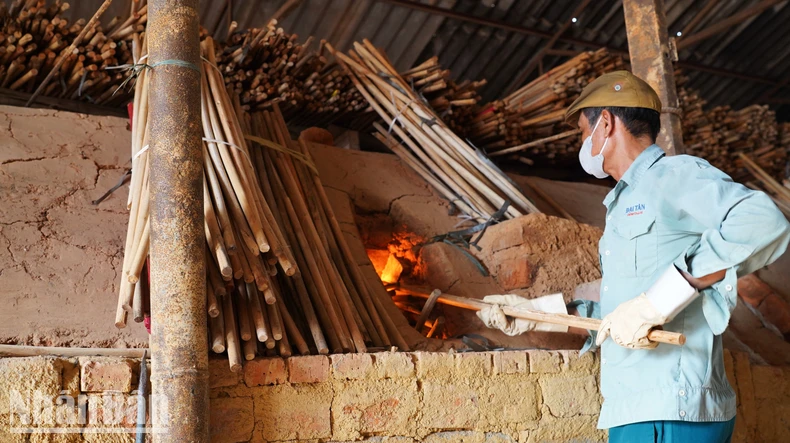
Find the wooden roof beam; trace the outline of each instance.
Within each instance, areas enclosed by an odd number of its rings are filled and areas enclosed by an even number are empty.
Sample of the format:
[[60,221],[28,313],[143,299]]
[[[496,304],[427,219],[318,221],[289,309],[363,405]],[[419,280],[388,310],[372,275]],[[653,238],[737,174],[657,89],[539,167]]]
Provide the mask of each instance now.
[[[429,5],[418,3],[408,0],[375,0],[381,2],[385,2],[399,6],[442,16],[453,19],[528,35],[532,35],[549,39],[554,35],[552,33],[528,27],[510,24],[497,20],[493,20]],[[686,61],[677,61],[676,66],[687,69],[709,73],[726,77],[736,78],[763,84],[778,85],[778,81],[769,78],[741,73]],[[594,49],[607,48],[611,53],[629,56],[626,51],[596,42],[570,37],[559,37],[557,41]]]
[[566,21],[552,36],[549,40],[537,53],[533,54],[531,58],[525,67],[510,84],[504,94],[509,95],[514,91],[521,86],[542,60],[545,55],[547,50],[551,49],[557,41],[567,30],[588,5],[591,0],[582,0]]
[[720,0],[708,0],[708,1],[701,10],[699,10],[688,24],[681,30],[681,35],[687,35],[694,31],[704,18],[706,18],[711,10],[718,4]]
[[759,3],[710,26],[690,36],[678,40],[677,45],[678,50],[684,49],[707,39],[743,22],[748,19],[785,0],[764,0]]

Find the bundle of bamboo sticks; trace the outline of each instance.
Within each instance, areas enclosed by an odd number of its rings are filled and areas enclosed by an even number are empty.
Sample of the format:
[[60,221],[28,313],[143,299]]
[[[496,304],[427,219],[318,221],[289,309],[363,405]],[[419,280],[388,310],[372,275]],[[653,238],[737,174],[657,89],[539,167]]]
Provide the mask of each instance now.
[[472,120],[479,110],[479,102],[481,98],[477,91],[487,83],[485,79],[478,81],[464,81],[457,83],[452,79],[448,69],[442,69],[438,62],[438,57],[434,56],[422,63],[402,73],[402,77],[414,89],[425,97],[431,107],[447,124],[451,130],[463,137],[468,136],[469,128]]
[[766,192],[786,217],[790,218],[790,182],[785,179],[781,184],[763,169],[751,158],[747,155],[741,152],[738,156],[744,167],[751,175],[750,179],[744,183],[750,188]]
[[[335,122],[352,129],[368,131],[378,118],[342,68],[325,56],[326,41],[319,42],[317,50],[311,49],[314,39],[310,36],[304,43],[299,43],[297,34],[287,34],[273,19],[264,27],[235,32],[236,26],[232,24],[228,39],[218,51],[218,62],[228,84],[241,96],[242,106],[244,110],[270,109],[273,103],[278,103],[288,124],[303,126],[322,126]],[[450,79],[449,71],[441,69],[435,57],[402,74],[404,78],[427,99],[437,112],[450,122],[452,129],[463,129],[473,117],[479,97],[477,91],[486,81],[456,83]]]
[[778,144],[783,147],[786,151],[790,149],[790,122],[786,122],[778,124]]
[[[14,0],[10,7],[0,3],[0,86],[31,93],[40,85],[62,56],[66,60],[42,91],[42,95],[71,99],[112,106],[124,106],[131,98],[131,93],[118,88],[128,76],[126,72],[111,68],[133,64],[133,36],[144,31],[147,20],[147,0],[133,0],[128,17],[113,17],[104,28],[99,24],[86,30],[87,20],[81,19],[70,25],[62,16],[70,4],[55,0],[47,7],[47,0]],[[369,131],[378,118],[339,65],[327,59],[323,40],[314,47],[312,36],[300,43],[297,35],[286,33],[273,19],[264,27],[238,31],[236,22],[231,23],[228,39],[215,47],[218,64],[226,82],[240,96],[243,110],[271,109],[272,103],[278,103],[288,124],[304,126],[323,126],[335,122],[351,129]],[[485,82],[465,82],[458,84],[449,79],[449,71],[440,69],[435,59],[431,59],[416,69],[410,71],[409,81],[413,81],[454,130],[464,129],[473,116],[478,98],[476,91]]]
[[448,128],[438,116],[397,72],[383,54],[378,51],[369,41],[354,44],[354,50],[347,55],[327,46],[346,70],[359,91],[382,118],[386,121],[394,134],[376,122],[377,137],[388,146],[406,163],[470,218],[481,222],[490,219],[499,209],[506,218],[516,217],[524,213],[539,211],[504,174],[500,171],[481,153],[476,151]]
[[[207,261],[206,291],[211,349],[218,353],[227,352],[232,371],[240,371],[242,360],[261,355],[282,355],[337,352],[365,352],[369,346],[409,348],[385,308],[388,299],[381,283],[367,281],[353,258],[321,184],[305,140],[292,141],[277,103],[273,104],[272,110],[249,114],[242,109],[241,101],[226,85],[216,64],[214,42],[207,37],[201,44],[204,61],[202,68],[202,117],[204,136],[204,206]],[[139,323],[147,314],[149,292],[145,272],[149,241],[149,227],[147,94],[149,73],[143,70],[138,79],[134,95],[135,110],[132,131],[133,172],[129,200],[130,215],[115,326],[125,327],[129,313]]]
[[277,27],[277,20],[271,20],[265,27],[248,29],[240,32],[234,32],[236,28],[235,21],[231,26],[228,39],[218,51],[218,62],[227,84],[240,94],[243,110],[270,109],[273,103],[278,103],[287,121],[292,124],[319,125],[334,121],[345,121],[349,126],[353,126],[354,120],[364,114],[367,106],[338,65],[330,62],[324,56],[323,41],[319,45],[318,50],[310,50],[314,38],[310,37],[303,43],[298,43],[296,34],[288,34],[281,28]]
[[578,149],[578,132],[564,124],[565,109],[577,98],[585,86],[601,74],[627,68],[622,57],[609,54],[604,48],[594,52],[584,52],[542,75],[504,99],[495,101],[483,107],[473,121],[470,137],[473,142],[485,150],[493,157],[505,155],[524,157],[529,161],[538,160],[548,164],[557,164],[575,160]]
[[63,61],[57,72],[45,86],[41,93],[46,96],[88,101],[97,104],[118,106],[126,103],[131,95],[117,90],[127,76],[123,73],[106,69],[131,61],[134,49],[133,35],[144,30],[147,19],[147,6],[144,0],[133,0],[128,18],[115,17],[105,28],[98,24],[87,29],[87,20],[81,19],[71,23],[62,16],[70,5],[59,0],[15,0],[9,4],[0,1],[0,87],[31,93],[45,80],[62,57]]
[[744,183],[751,179],[752,172],[744,163],[741,153],[746,153],[761,169],[772,177],[780,179],[784,177],[789,144],[780,137],[780,127],[776,120],[775,113],[766,105],[752,105],[736,111],[727,106],[719,106],[705,111],[706,100],[702,99],[697,91],[683,87],[687,78],[681,73],[676,72],[679,86],[678,96],[683,114],[683,140],[687,154],[698,156],[707,160],[713,165],[739,181]]

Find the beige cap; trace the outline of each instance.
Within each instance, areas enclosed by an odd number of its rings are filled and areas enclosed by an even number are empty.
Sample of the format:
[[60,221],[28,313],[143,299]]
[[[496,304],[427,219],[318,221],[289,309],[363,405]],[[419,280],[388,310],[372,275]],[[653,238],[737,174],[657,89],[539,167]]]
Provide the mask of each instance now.
[[598,107],[634,107],[652,109],[661,113],[661,102],[654,89],[647,83],[630,72],[622,70],[609,73],[602,75],[585,87],[581,94],[570,106],[566,112],[565,121],[576,128],[579,113],[583,108]]

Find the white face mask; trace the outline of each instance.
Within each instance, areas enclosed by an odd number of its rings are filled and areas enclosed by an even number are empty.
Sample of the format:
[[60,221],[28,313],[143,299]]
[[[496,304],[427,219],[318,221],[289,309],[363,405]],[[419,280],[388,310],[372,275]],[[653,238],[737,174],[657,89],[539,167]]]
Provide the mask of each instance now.
[[608,141],[608,137],[606,138],[600,153],[596,156],[592,156],[592,136],[597,128],[601,121],[600,116],[590,135],[585,139],[579,152],[579,161],[585,172],[599,179],[607,178],[610,175],[604,171],[603,166],[604,159],[603,154],[605,148]]

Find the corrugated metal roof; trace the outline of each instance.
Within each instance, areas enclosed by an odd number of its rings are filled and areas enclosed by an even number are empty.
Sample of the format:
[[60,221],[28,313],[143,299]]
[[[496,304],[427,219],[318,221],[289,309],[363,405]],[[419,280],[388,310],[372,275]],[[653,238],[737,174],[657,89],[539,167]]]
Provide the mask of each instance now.
[[[348,49],[352,42],[367,38],[385,50],[398,69],[405,69],[433,55],[438,55],[442,65],[449,68],[456,79],[487,79],[488,83],[482,92],[486,100],[500,97],[527,64],[532,56],[546,44],[546,38],[514,32],[413,9],[382,0],[304,0],[280,24],[288,31],[304,38],[312,34],[316,39],[314,45],[321,39],[327,39],[341,49]],[[681,60],[776,82],[789,81],[790,72],[790,5],[783,1],[729,29],[680,52]],[[555,32],[571,15],[579,0],[410,0],[419,3],[550,33]],[[770,84],[686,68],[690,80],[688,86],[699,90],[710,105],[728,104],[736,108],[755,103],[771,103],[782,120],[790,120],[790,87],[776,89]],[[584,40],[626,51],[627,45],[622,0],[597,0],[590,3],[563,36]],[[218,38],[224,37],[229,23],[228,8],[240,28],[263,26],[286,0],[201,0],[200,7],[203,25]],[[692,34],[760,2],[760,0],[665,0],[668,28],[672,34],[684,29],[710,1],[716,2],[693,30]],[[74,16],[87,17],[99,6],[101,0],[73,1],[71,11]],[[568,56],[548,55],[543,60],[544,71],[564,61]],[[125,10],[131,0],[116,1],[106,19]],[[589,48],[560,41],[553,47],[558,50],[583,50]]]

